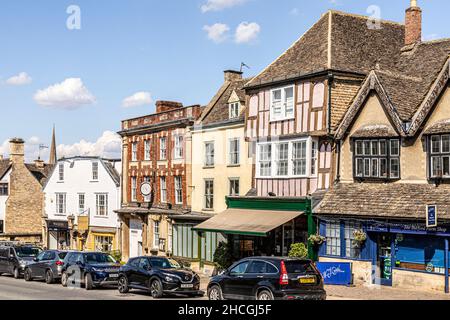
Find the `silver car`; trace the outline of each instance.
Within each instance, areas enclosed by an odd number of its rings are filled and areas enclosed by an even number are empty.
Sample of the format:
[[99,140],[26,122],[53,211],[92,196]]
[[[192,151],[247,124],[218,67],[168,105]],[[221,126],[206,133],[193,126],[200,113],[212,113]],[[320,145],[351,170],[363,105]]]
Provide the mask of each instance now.
[[44,280],[47,284],[51,284],[56,281],[61,279],[62,268],[64,264],[64,259],[68,252],[66,251],[51,250],[47,250],[39,254],[33,261],[33,262],[26,266],[24,273],[24,279],[27,281],[31,281],[35,279],[39,279]]

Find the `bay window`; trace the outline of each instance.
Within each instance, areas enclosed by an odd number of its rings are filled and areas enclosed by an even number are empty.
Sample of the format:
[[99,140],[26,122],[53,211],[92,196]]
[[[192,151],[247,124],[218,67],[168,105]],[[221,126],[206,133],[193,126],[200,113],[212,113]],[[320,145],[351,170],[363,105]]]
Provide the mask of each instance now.
[[354,177],[359,178],[386,179],[398,179],[400,176],[400,141],[397,139],[368,139],[364,140],[354,140]]
[[290,86],[285,88],[275,89],[271,91],[271,121],[280,121],[294,118],[295,115],[294,110],[294,86]]
[[430,174],[431,178],[450,178],[450,135],[437,135],[435,136],[431,136],[430,143]]
[[284,178],[316,176],[317,170],[318,141],[310,138],[302,138],[304,139],[291,140],[279,142],[265,143],[258,144],[257,161],[258,165],[257,174],[258,178]]

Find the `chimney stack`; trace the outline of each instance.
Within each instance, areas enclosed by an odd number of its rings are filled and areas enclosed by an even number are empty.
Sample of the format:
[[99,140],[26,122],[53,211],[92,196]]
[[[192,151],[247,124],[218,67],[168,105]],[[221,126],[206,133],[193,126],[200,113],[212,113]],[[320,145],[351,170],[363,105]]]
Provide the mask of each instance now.
[[43,160],[39,159],[38,159],[34,161],[36,168],[43,169],[45,166],[45,164]]
[[417,4],[417,0],[411,0],[410,8],[406,9],[405,28],[405,45],[411,45],[422,41],[422,12],[421,8]]
[[156,104],[156,113],[160,113],[174,110],[178,109],[183,108],[183,104],[178,102],[170,101],[157,101]]
[[10,140],[10,152],[11,160],[13,164],[24,164],[24,140],[20,138],[14,138]]
[[228,82],[237,81],[242,79],[243,72],[232,70],[227,70],[225,71],[224,72],[224,78],[226,82]]

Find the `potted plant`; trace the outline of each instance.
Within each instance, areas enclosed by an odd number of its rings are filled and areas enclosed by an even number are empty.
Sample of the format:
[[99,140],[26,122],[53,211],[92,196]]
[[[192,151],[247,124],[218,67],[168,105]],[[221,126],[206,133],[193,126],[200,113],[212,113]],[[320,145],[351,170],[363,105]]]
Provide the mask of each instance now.
[[298,258],[303,259],[307,258],[308,254],[308,250],[305,244],[303,243],[294,243],[296,244],[292,244],[289,253],[289,257],[294,258]]
[[318,234],[314,234],[309,236],[308,240],[311,244],[315,246],[319,246],[326,242],[326,238]]
[[361,246],[367,239],[367,234],[362,230],[355,230],[353,233],[354,239],[355,240],[353,240],[356,245]]

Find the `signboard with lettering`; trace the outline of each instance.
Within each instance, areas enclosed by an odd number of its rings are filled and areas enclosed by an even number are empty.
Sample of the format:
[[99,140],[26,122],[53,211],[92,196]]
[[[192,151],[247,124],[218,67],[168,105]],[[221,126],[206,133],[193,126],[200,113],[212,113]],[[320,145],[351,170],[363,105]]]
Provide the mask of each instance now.
[[437,227],[438,226],[437,219],[437,206],[435,205],[428,205],[427,208],[427,215],[426,219],[427,223],[427,228]]
[[324,283],[328,285],[343,285],[348,286],[352,284],[352,263],[328,262],[319,262],[315,265],[321,273],[324,279]]

